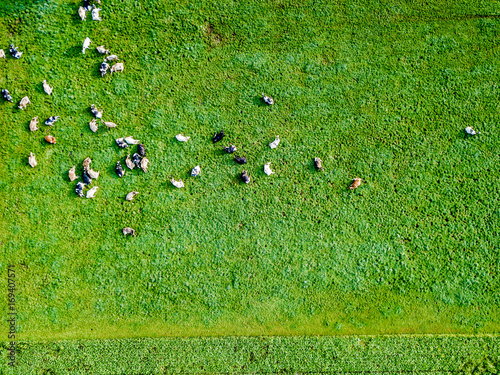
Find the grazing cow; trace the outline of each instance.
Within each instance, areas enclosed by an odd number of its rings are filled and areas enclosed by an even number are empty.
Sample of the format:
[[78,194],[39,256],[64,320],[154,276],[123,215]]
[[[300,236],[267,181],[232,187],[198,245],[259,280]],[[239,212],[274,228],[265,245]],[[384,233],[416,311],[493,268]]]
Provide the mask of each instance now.
[[175,179],[171,178],[171,181],[170,179],[171,184],[177,188],[183,188],[185,186],[182,180],[176,181]]
[[99,171],[97,171],[97,172],[92,169],[89,169],[86,171],[88,175],[91,179],[98,179],[99,175]]
[[134,165],[138,168],[141,168],[141,157],[138,155],[140,154],[134,153],[132,158],[133,160]]
[[200,166],[196,166],[192,169],[191,174],[191,176],[194,177],[198,176],[200,174],[201,170]]
[[271,169],[270,166],[271,163],[266,163],[264,166],[264,171],[268,176],[274,173]]
[[100,8],[95,7],[95,4],[91,12],[93,22],[94,21],[102,21],[102,19],[99,14]]
[[87,11],[91,11],[92,8],[90,4],[90,0],[84,0],[83,3],[83,8]]
[[56,144],[56,139],[55,137],[51,135],[48,135],[44,137],[45,141],[52,144]]
[[243,171],[241,175],[241,178],[244,183],[248,184],[250,181],[250,177],[248,175],[248,171]]
[[75,172],[76,168],[74,165],[69,171],[68,174],[70,181],[74,181],[76,178],[77,180],[77,176]]
[[53,126],[55,122],[59,119],[59,116],[53,116],[49,117],[45,122],[45,125],[52,126]]
[[227,147],[222,148],[228,153],[233,153],[238,150],[237,149],[236,146],[235,146],[231,144]]
[[117,126],[118,125],[112,122],[106,122],[101,120],[104,125],[109,128],[116,128]]
[[98,127],[96,119],[95,118],[91,120],[89,124],[90,130],[95,133],[98,129]]
[[31,152],[30,151],[29,161],[29,165],[34,168],[37,164],[37,162],[35,158],[35,154]]
[[95,49],[97,49],[98,53],[103,54],[109,54],[110,51],[108,50],[103,46],[99,46]]
[[275,139],[272,143],[269,144],[270,148],[273,149],[277,147],[279,145],[280,141],[279,135],[277,135]]
[[129,193],[126,196],[126,200],[128,201],[132,201],[136,194],[137,196],[138,192],[137,191],[133,191]]
[[142,144],[138,144],[138,152],[140,156],[145,156],[146,152],[145,154],[145,146]]
[[129,234],[133,236],[136,236],[136,231],[133,229],[129,227],[125,227],[127,228],[123,228],[122,232],[126,237]]
[[82,177],[83,181],[84,184],[87,185],[91,184],[92,180],[93,179],[89,176],[88,171],[89,170],[84,170]]
[[181,134],[179,134],[174,137],[180,142],[187,142],[190,138],[191,137],[187,137]]
[[124,138],[124,140],[127,144],[131,145],[135,145],[140,143],[140,141],[138,140],[133,139],[133,137],[129,137],[131,136]]
[[118,55],[110,55],[106,57],[106,60],[109,61],[115,61],[119,60],[117,56]]
[[94,198],[94,196],[98,188],[96,185],[95,187],[91,188],[87,193],[86,198]]
[[88,170],[91,163],[91,160],[88,156],[83,162],[83,168],[84,170]]
[[99,111],[95,105],[93,103],[91,106],[91,111],[95,117],[96,118],[97,118],[101,119],[102,117],[103,111]]
[[360,186],[361,182],[362,182],[361,178],[355,178],[349,187],[350,190],[353,190]]
[[84,40],[82,48],[82,53],[85,54],[86,49],[88,49],[90,45],[91,41],[88,37]]
[[318,170],[323,170],[322,161],[320,158],[315,158],[314,161],[314,165],[317,171]]
[[118,72],[123,72],[124,68],[124,64],[122,63],[118,63],[114,65],[110,68],[111,73]]
[[265,103],[269,105],[273,105],[274,103],[274,99],[271,97],[267,96],[263,94],[262,93],[262,98]]
[[222,131],[218,133],[216,132],[214,135],[212,140],[214,144],[215,143],[221,141],[225,135],[224,130],[222,130]]
[[10,102],[13,102],[13,100],[8,90],[3,88],[1,92],[4,99]]
[[34,131],[38,130],[38,126],[37,128],[38,122],[38,117],[34,117],[30,122],[29,127],[30,131]]
[[80,182],[77,183],[75,190],[76,194],[83,198],[84,198],[83,189],[84,191],[84,183],[80,181]]
[[5,53],[3,49],[0,49],[0,58],[2,58],[6,59],[6,57]]
[[245,164],[247,163],[247,159],[244,157],[235,156],[233,160],[239,164]]
[[80,17],[84,22],[86,18],[86,10],[85,8],[80,6],[78,10],[78,13]]
[[478,134],[482,134],[479,132],[474,131],[472,127],[467,127],[466,126],[465,131],[468,135],[473,135],[471,136]]
[[26,108],[27,104],[29,104],[31,103],[28,97],[29,96],[26,96],[21,99],[21,100],[18,108],[24,110]]
[[116,165],[115,170],[116,173],[120,178],[124,176],[124,171],[119,161],[118,161]]
[[23,52],[18,51],[18,47],[14,47],[14,45],[10,45],[9,51],[12,57],[18,59],[22,56]]
[[131,160],[130,155],[131,154],[128,154],[126,160],[126,166],[131,170],[133,170],[135,167],[135,165],[133,161]]
[[43,86],[44,92],[48,94],[48,95],[52,95],[51,94],[53,90],[53,87],[50,87],[45,79],[42,84]]
[[100,66],[100,70],[101,76],[102,77],[106,75],[109,68],[110,68],[109,63],[108,65],[106,61],[103,61]]
[[149,161],[146,157],[143,157],[140,164],[141,169],[145,172],[147,172],[147,169],[150,162]]
[[124,140],[124,138],[120,138],[116,139],[116,141],[117,145],[121,148],[127,148],[129,146]]

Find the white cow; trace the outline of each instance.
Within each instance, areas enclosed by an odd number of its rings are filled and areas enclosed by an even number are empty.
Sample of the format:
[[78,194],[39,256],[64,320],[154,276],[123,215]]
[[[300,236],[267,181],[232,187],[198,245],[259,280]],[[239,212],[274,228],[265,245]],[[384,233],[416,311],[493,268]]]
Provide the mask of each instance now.
[[29,104],[31,103],[28,97],[29,96],[26,96],[21,99],[21,100],[18,108],[24,110],[26,108],[27,104]]
[[123,72],[124,68],[124,64],[122,63],[118,63],[112,66],[110,71],[112,72],[110,73],[119,72]]
[[271,163],[266,163],[264,166],[264,171],[268,176],[274,173],[271,169],[270,166]]
[[126,160],[126,165],[129,169],[133,170],[135,168],[135,164],[134,163],[130,157],[130,154],[128,154]]
[[96,119],[95,118],[90,121],[89,126],[91,130],[91,131],[95,133],[98,129],[98,127]]
[[78,178],[75,172],[76,166],[74,166],[69,170],[68,174],[70,181],[73,181]]
[[474,131],[472,127],[466,127],[465,130],[466,133],[470,135],[471,135],[482,134],[479,132]]
[[137,196],[138,192],[137,191],[133,191],[129,193],[128,193],[126,197],[127,202],[128,201],[132,201],[136,194]]
[[270,148],[273,149],[277,147],[279,145],[280,141],[279,135],[277,135],[275,139],[272,143],[269,144]]
[[87,192],[86,198],[94,198],[94,196],[96,192],[99,187],[96,186],[94,187]]
[[174,187],[175,186],[177,188],[183,188],[185,186],[182,180],[176,181],[176,180],[172,178],[170,181]]
[[190,138],[191,137],[187,137],[181,134],[179,134],[175,136],[178,141],[183,142],[187,142]]
[[82,48],[82,53],[85,54],[86,49],[88,49],[90,45],[91,41],[88,37],[84,40]]
[[88,169],[87,172],[88,176],[92,179],[98,179],[99,175],[99,171],[97,171],[97,172],[92,169]]
[[29,127],[30,131],[34,131],[38,130],[38,126],[37,128],[38,122],[38,117],[34,117],[30,122]]
[[102,21],[102,19],[99,14],[100,8],[95,7],[95,4],[91,12],[93,22],[94,21]]
[[78,10],[78,13],[80,17],[84,22],[86,18],[86,9],[80,6]]
[[139,140],[135,140],[133,137],[129,136],[129,137],[124,138],[124,141],[130,145],[135,145],[140,143],[140,141]]
[[47,82],[45,79],[42,84],[43,84],[43,88],[46,94],[51,95],[52,91],[53,91],[53,87],[50,87]]
[[37,164],[37,162],[35,158],[35,154],[31,152],[30,151],[29,161],[29,165],[34,168]]
[[103,45],[101,46],[99,46],[96,48],[99,53],[102,54],[108,54],[110,51],[106,49],[105,48]]
[[150,162],[149,161],[146,157],[143,157],[140,164],[141,169],[145,172],[147,172],[147,169]]
[[116,128],[117,126],[118,125],[112,122],[108,122],[102,121],[102,124],[103,122],[105,126],[109,128]]

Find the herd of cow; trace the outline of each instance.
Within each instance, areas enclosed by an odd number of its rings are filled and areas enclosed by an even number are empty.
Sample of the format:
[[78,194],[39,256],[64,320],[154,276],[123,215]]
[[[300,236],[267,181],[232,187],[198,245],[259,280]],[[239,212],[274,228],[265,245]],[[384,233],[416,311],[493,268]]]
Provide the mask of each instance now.
[[[138,168],[147,173],[149,161],[146,155],[145,146],[131,137],[116,138],[116,144],[121,148],[126,148],[133,145],[137,145],[137,152],[132,154],[132,158],[128,155],[125,160],[125,165],[131,170]],[[84,194],[84,189],[90,185],[94,179],[99,178],[99,172],[94,171],[90,168],[91,158],[86,158],[83,162],[83,169],[82,180],[77,183],[75,191],[80,197],[93,198],[98,188],[96,185]],[[109,69],[111,73],[123,72],[124,68],[123,63],[117,63],[110,68],[107,62],[119,59],[116,55],[109,55],[110,51],[103,46],[97,46],[98,54],[106,55],[99,69],[102,76],[106,75]],[[93,133],[98,131],[98,120],[108,128],[117,128],[116,123],[102,120],[103,110],[99,110],[93,103],[90,109],[95,118],[88,124]],[[91,12],[93,20],[98,21],[102,20],[99,14],[100,9],[90,4],[91,0],[85,0],[83,6],[79,8],[78,13],[83,21],[87,11]],[[18,59],[24,54],[15,46],[10,44],[9,53],[13,58]],[[119,160],[115,167],[116,174],[121,178],[126,174]],[[29,128],[31,132],[38,130],[38,117],[34,117],[30,122]],[[18,108],[25,109],[27,105],[31,103],[27,95],[20,100]],[[78,179],[75,165],[68,172],[70,182]],[[221,141],[225,135],[224,131],[216,133],[212,138],[213,144]],[[45,79],[42,84],[45,93],[51,96],[53,89]],[[349,188],[350,190],[358,188],[363,180],[359,178],[354,178]],[[185,183],[181,180],[176,180],[171,177],[170,181],[172,185],[178,188],[183,188]],[[60,116],[50,116],[44,123],[48,126],[53,126]],[[13,102],[12,97],[7,89],[2,89],[1,94],[6,101]],[[245,170],[240,173],[242,181],[248,184],[250,180],[249,172]],[[28,159],[29,165],[34,168],[37,164],[35,155],[31,152]],[[274,99],[269,96],[262,94],[262,100],[268,105],[274,105]],[[317,170],[323,170],[322,159],[314,158],[314,165]],[[237,147],[231,144],[223,148],[226,152],[231,154],[237,151]],[[235,155],[234,161],[239,164],[247,164],[247,158]],[[191,170],[191,176],[195,177],[199,175],[202,168],[198,165]],[[89,48],[91,42],[90,38],[86,38],[83,43],[82,54]],[[188,142],[190,138],[178,133],[175,138],[180,142]],[[277,148],[281,140],[277,135],[275,140],[269,144],[271,149]],[[55,136],[48,135],[44,137],[45,141],[51,144],[56,144]],[[263,170],[268,176],[274,173],[270,167],[270,163],[266,163]],[[127,227],[122,230],[124,235],[130,234],[135,236],[135,230]],[[126,195],[126,200],[131,201],[139,192],[133,191]],[[465,132],[470,135],[481,134],[476,132],[470,127],[466,127]],[[0,49],[0,58],[6,58],[4,50]],[[94,1],[100,4],[100,0]]]

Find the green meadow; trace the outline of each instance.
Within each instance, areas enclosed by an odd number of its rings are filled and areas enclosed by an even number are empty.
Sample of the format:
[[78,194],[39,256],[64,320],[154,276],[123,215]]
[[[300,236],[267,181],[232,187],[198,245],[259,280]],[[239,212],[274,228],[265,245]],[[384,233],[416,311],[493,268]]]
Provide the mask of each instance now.
[[[15,103],[0,100],[0,269],[6,284],[7,264],[15,264],[16,280],[17,337],[21,340],[48,340],[270,335],[495,334],[500,329],[499,238],[500,193],[499,164],[500,1],[348,1],[241,1],[102,0],[102,23],[78,18],[79,2],[58,0],[4,1],[0,2],[0,46],[7,54],[11,42],[23,52],[21,59],[0,59],[0,88],[9,89]],[[114,139],[129,136],[141,140],[151,163],[148,172],[126,170],[124,178],[118,178],[113,167],[137,148],[118,149]],[[67,171],[75,165],[80,176],[86,156],[101,176],[90,185],[100,187],[94,199],[82,199],[74,193],[77,180],[70,183]],[[102,44],[124,62],[124,72],[101,77],[98,69],[103,57],[95,49]],[[104,110],[103,120],[119,124],[114,130],[101,125],[95,134],[89,129],[91,103]],[[231,142],[248,161],[243,167],[221,150]],[[7,315],[7,289],[0,292],[2,317]],[[212,134],[223,129],[227,135],[221,143],[211,143]],[[27,127],[32,117],[39,116],[39,130],[31,133]],[[16,107],[25,94],[33,102],[23,111]],[[50,97],[41,89],[44,78],[55,89]],[[261,100],[262,92],[275,98],[275,105],[267,106]],[[42,122],[53,114],[61,117],[52,128]],[[314,170],[313,158],[321,157],[325,171]],[[137,237],[123,237],[123,227],[135,228]],[[171,176],[186,183],[178,190],[168,182]],[[347,189],[355,177],[363,178],[358,190]],[[80,49],[86,36],[93,41],[84,55]],[[174,140],[179,132],[192,138],[185,144]],[[239,176],[246,169],[252,181],[244,185]],[[33,169],[27,164],[32,151],[39,164]],[[200,177],[189,177],[192,167],[201,165]],[[133,202],[124,201],[127,192],[139,191]],[[282,141],[275,150],[268,147],[278,134]],[[269,161],[274,174],[266,176],[262,166]],[[51,133],[58,143],[49,145],[42,139]],[[466,136],[467,125],[482,134]],[[2,332],[9,331],[4,318]]]

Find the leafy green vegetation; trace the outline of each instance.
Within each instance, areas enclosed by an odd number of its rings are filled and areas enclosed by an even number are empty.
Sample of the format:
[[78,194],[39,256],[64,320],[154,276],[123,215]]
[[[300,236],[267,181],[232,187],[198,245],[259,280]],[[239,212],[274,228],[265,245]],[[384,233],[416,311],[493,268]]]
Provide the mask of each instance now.
[[[0,49],[13,42],[24,54],[20,60],[0,60],[0,86],[10,91],[16,103],[0,102],[0,182],[2,275],[9,263],[16,264],[18,325],[19,339],[34,340],[184,336],[434,333],[495,333],[499,328],[499,222],[500,204],[498,115],[500,7],[498,1],[248,1],[103,1],[102,22],[80,21],[77,1],[0,1]],[[130,151],[117,148],[114,139],[130,135],[144,142],[151,164],[148,173],[128,170],[121,180],[114,173],[114,165]],[[79,199],[66,173],[75,164],[79,173],[87,156],[101,174],[95,199]],[[100,78],[99,68],[102,58],[94,49],[103,44],[125,63],[125,72]],[[212,134],[225,129],[224,145],[233,143],[250,162],[242,168],[210,141]],[[104,119],[119,124],[117,129],[89,130],[91,103],[104,110]],[[37,132],[28,131],[29,120],[36,115],[42,121],[53,114],[61,117],[52,129],[42,124]],[[186,188],[177,190],[168,183],[169,176],[185,180]],[[124,238],[120,230],[127,225],[137,230],[137,237]],[[16,107],[24,94],[33,102],[23,112]],[[26,164],[30,151],[35,153],[39,165],[33,169]],[[272,108],[261,102],[261,92],[275,97]],[[346,189],[355,176],[364,180],[356,191]],[[242,170],[248,170],[252,182],[247,185],[238,180]],[[323,159],[324,172],[313,170],[313,157]],[[42,92],[43,79],[55,88],[51,97]],[[473,126],[482,135],[465,137],[464,127]],[[201,176],[191,179],[188,172],[196,165],[201,165]],[[93,41],[85,56],[80,50],[86,36]],[[192,137],[188,143],[178,143],[173,136],[179,133]],[[274,151],[267,146],[279,134],[282,142]],[[132,189],[140,192],[131,203],[123,199]],[[58,138],[54,146],[42,141],[48,133]],[[267,177],[262,168],[267,161],[276,173]],[[6,316],[6,293],[1,293],[2,316]]]
[[15,373],[4,364],[0,367],[3,374],[61,374],[70,373],[107,374],[212,373],[359,373],[372,372],[392,374],[413,372],[430,373],[497,374],[500,370],[499,337],[433,336],[355,336],[351,337],[263,337],[247,338],[243,337],[172,339],[133,339],[57,341],[53,342],[23,343],[19,346],[19,364]]

